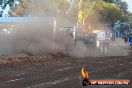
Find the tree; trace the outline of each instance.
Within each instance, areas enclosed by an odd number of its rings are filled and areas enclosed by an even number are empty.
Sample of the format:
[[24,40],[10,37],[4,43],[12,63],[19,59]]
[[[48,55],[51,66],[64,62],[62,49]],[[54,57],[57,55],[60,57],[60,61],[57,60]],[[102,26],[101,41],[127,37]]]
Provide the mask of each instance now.
[[128,12],[127,16],[128,22],[132,23],[132,13],[130,12]]
[[128,8],[128,5],[126,1],[124,1],[120,3],[120,7],[123,11],[124,12],[126,13]]
[[105,20],[106,18],[107,21],[114,22],[121,19],[122,15],[122,10],[118,7],[117,6],[110,3],[104,3],[102,8],[101,13]]
[[25,15],[27,10],[28,10],[29,2],[29,0],[21,0],[19,5],[15,6],[17,7],[12,7],[12,10],[13,16],[24,16]]
[[2,4],[2,0],[0,0],[0,6]]
[[108,3],[114,3],[116,1],[114,0],[102,0]]

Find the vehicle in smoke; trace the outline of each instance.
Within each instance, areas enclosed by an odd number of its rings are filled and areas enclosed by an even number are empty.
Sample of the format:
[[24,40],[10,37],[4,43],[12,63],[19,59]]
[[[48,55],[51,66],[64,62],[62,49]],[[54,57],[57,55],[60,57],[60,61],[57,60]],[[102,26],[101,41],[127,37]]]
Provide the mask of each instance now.
[[[75,31],[75,35],[71,30],[71,33],[74,38],[73,41],[74,39],[74,43],[75,45],[76,41],[82,41],[86,43],[87,44],[92,44],[93,46],[99,48],[97,47],[101,46],[96,43],[100,40],[101,42],[101,40],[105,42],[109,41],[108,42],[112,39],[113,36],[111,31],[107,30],[93,30],[93,32],[88,32],[84,31],[86,32],[80,31],[79,32],[77,28]],[[71,26],[70,28],[72,28]]]
[[88,32],[84,31],[83,31],[76,27],[66,27],[65,26],[64,31],[71,36],[72,40],[73,41],[71,41],[73,45],[76,45],[77,42],[80,41],[84,43],[86,45],[93,45],[95,47],[94,45],[97,45],[95,44],[96,42],[96,34],[95,33],[91,33],[87,31]]

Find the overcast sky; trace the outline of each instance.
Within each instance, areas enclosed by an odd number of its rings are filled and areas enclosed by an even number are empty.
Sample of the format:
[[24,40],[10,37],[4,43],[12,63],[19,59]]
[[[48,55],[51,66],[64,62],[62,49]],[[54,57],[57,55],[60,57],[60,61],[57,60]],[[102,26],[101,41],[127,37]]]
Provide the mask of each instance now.
[[128,10],[132,12],[132,0],[125,0],[128,4]]

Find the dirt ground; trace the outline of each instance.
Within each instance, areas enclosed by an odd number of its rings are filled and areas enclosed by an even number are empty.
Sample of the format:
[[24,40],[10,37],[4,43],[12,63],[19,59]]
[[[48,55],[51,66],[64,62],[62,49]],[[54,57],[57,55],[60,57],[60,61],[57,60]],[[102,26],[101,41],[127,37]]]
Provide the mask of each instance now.
[[[81,84],[81,80],[79,79],[81,75],[81,68],[84,67],[89,71],[89,78],[92,79],[127,79],[132,80],[132,53],[130,52],[129,55],[125,56],[113,56],[95,57],[79,58],[75,58],[64,56],[60,53],[50,54],[52,55],[40,56],[28,56],[24,55],[12,56],[2,56],[1,55],[0,60],[2,60],[0,66],[0,88],[83,88],[83,86]],[[84,88],[132,88],[132,84],[129,85],[117,85],[114,86],[114,85],[94,86],[88,86]],[[3,63],[2,61],[6,60]],[[131,52],[131,49],[129,49],[130,50]]]

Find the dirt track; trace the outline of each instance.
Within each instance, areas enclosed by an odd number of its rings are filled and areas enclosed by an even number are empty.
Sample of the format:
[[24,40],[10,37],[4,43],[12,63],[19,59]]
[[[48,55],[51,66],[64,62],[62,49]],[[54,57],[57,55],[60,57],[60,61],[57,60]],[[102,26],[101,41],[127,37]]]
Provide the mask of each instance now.
[[[79,78],[81,75],[81,68],[84,67],[88,70],[90,75],[90,79],[127,79],[132,80],[132,56],[131,54],[127,56],[117,56],[97,57],[77,58],[75,58],[67,57],[60,54],[56,55],[40,56],[35,56],[15,57],[4,57],[6,56],[1,57],[1,60],[10,61],[8,62],[13,61],[13,63],[9,64],[8,63],[0,65],[0,88],[83,88],[81,85],[81,80],[80,82]],[[85,88],[132,88],[132,83],[131,85],[125,86],[88,86]]]
[[[8,65],[2,65],[0,68],[0,88],[82,88],[82,86],[80,84],[79,75],[80,77],[81,73],[80,71],[83,66],[90,72],[90,79],[130,79],[132,80],[132,56],[127,56],[125,57],[107,57],[93,58],[75,59],[66,57],[62,58],[59,59],[61,60],[52,60],[52,59],[42,62],[36,62],[28,64],[24,64]],[[95,87],[91,86],[87,88],[132,88],[129,86],[115,86],[117,87],[111,86],[99,86]]]

